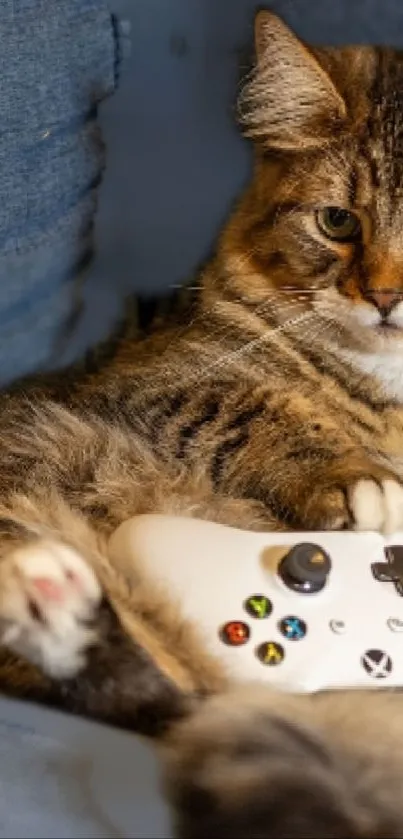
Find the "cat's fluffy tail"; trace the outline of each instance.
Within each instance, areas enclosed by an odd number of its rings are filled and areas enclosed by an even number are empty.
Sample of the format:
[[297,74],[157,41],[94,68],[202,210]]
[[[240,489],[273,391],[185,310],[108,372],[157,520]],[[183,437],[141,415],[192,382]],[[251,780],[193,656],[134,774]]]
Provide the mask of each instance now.
[[334,837],[349,839],[403,836],[402,785],[403,704],[397,695],[350,693],[298,698],[278,695],[269,690],[251,686],[206,702],[190,720],[176,728],[170,737],[167,755],[168,767],[166,788],[175,813],[177,836],[189,839],[235,837],[239,839],[301,839],[305,837],[327,839]]

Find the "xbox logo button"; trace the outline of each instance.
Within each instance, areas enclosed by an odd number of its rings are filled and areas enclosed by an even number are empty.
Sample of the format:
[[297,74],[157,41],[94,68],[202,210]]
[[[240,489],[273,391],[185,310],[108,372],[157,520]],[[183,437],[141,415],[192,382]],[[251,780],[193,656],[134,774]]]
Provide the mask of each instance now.
[[393,668],[392,660],[386,652],[378,649],[370,649],[365,652],[361,659],[361,662],[364,668],[371,678],[378,679],[383,679],[388,677]]

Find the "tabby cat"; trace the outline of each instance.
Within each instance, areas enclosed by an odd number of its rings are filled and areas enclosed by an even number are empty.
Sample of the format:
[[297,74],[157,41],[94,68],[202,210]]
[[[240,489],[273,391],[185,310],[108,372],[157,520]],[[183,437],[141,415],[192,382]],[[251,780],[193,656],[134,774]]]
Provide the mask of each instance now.
[[393,50],[369,48],[309,49],[274,15],[261,11],[256,20],[257,68],[244,87],[240,105],[241,119],[256,148],[253,178],[221,236],[215,257],[201,275],[199,289],[179,316],[157,324],[143,340],[122,340],[100,370],[79,370],[16,386],[0,399],[1,504],[0,623],[3,652],[0,664],[0,683],[3,690],[167,739],[171,799],[177,810],[180,836],[295,837],[402,837],[403,713],[398,695],[325,695],[314,698],[284,698],[255,688],[233,694],[217,664],[206,655],[196,634],[186,632],[168,603],[159,603],[143,581],[109,565],[105,542],[118,523],[139,512],[178,512],[253,529],[372,528],[391,532],[403,526],[403,54]]

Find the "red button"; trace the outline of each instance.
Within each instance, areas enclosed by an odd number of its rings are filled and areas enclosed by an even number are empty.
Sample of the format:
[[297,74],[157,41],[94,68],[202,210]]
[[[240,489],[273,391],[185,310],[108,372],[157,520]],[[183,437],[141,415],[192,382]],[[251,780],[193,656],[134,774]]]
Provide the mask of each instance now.
[[241,621],[232,621],[225,624],[220,631],[221,640],[228,645],[233,646],[240,646],[246,643],[250,637],[250,630],[248,625]]

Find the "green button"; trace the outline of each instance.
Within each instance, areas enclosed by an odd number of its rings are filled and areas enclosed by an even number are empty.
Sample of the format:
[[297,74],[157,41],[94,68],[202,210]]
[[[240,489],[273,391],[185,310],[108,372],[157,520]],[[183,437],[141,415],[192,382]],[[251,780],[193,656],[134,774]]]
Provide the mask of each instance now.
[[271,601],[265,596],[260,594],[256,594],[249,597],[244,604],[245,611],[252,617],[256,619],[263,619],[267,618],[271,615],[273,607]]

